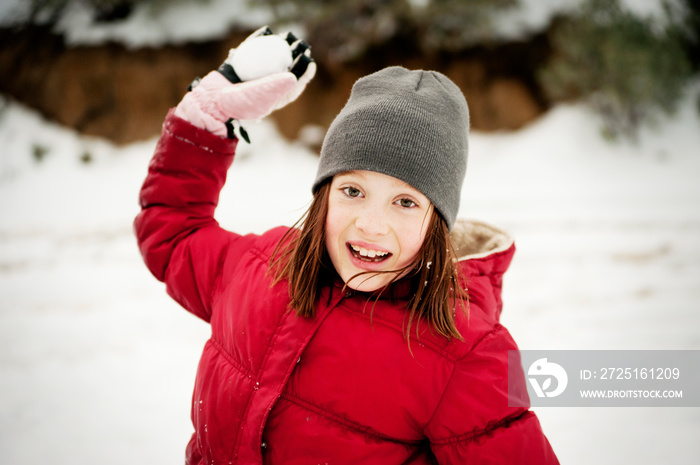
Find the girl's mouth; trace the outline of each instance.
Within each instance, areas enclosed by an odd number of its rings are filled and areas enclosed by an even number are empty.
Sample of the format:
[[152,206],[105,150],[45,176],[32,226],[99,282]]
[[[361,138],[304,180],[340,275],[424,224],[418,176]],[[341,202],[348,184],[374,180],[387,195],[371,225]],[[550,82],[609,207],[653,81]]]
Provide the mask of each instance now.
[[383,261],[389,258],[392,254],[389,252],[370,249],[366,249],[357,245],[352,244],[348,243],[347,245],[348,249],[354,258],[366,262],[374,263],[378,263]]

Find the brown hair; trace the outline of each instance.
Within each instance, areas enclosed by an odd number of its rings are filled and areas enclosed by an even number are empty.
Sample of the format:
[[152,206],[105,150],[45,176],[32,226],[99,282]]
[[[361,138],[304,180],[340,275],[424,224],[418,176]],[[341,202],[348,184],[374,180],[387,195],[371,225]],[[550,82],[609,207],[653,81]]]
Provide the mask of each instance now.
[[[410,336],[411,326],[415,323],[416,337],[418,337],[420,320],[426,319],[433,330],[449,339],[454,337],[463,340],[455,324],[455,313],[458,306],[467,314],[467,292],[463,287],[466,281],[461,274],[446,221],[432,208],[424,243],[413,261],[402,269],[379,272],[364,272],[357,275],[384,273],[392,273],[396,276],[383,288],[376,291],[377,296],[399,279],[409,279],[413,296],[407,303],[408,319],[405,329],[406,338]],[[287,278],[289,284],[290,306],[298,316],[313,317],[317,298],[323,285],[333,276],[334,269],[325,247],[325,223],[328,210],[328,196],[331,182],[325,182],[315,193],[308,211],[281,239],[272,255],[270,271],[274,273],[274,284]]]

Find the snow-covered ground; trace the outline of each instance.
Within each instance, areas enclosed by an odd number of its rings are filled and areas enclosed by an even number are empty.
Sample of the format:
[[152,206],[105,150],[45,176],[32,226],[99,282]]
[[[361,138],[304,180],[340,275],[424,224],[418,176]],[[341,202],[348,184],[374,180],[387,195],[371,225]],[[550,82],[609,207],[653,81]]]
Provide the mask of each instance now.
[[[209,327],[179,308],[143,266],[130,229],[139,190],[155,140],[119,148],[60,128],[15,103],[4,101],[0,115],[0,412],[0,454],[5,464],[143,463],[182,463],[184,446],[190,434],[189,403],[198,358]],[[506,277],[503,320],[523,349],[700,349],[700,182],[700,119],[694,109],[695,91],[677,117],[662,122],[657,130],[643,130],[638,144],[602,141],[595,118],[580,106],[558,107],[527,128],[510,134],[472,134],[470,161],[460,216],[482,219],[504,227],[514,234],[519,251]],[[696,464],[700,458],[700,408],[541,408],[536,410],[562,463]],[[250,128],[253,146],[242,144],[216,214],[224,226],[243,232],[260,231],[281,223],[292,224],[307,205],[317,157],[305,148],[282,140],[272,125],[263,122]],[[39,163],[33,153],[44,150],[45,154]]]

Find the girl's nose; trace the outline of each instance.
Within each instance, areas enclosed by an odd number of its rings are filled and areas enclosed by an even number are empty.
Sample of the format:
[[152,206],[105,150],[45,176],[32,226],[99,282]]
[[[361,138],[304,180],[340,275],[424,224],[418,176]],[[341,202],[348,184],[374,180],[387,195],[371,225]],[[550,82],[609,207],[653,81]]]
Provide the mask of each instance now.
[[356,218],[355,222],[355,226],[364,233],[369,236],[380,236],[386,234],[389,230],[389,226],[387,214],[380,208],[367,206],[369,207],[362,209]]

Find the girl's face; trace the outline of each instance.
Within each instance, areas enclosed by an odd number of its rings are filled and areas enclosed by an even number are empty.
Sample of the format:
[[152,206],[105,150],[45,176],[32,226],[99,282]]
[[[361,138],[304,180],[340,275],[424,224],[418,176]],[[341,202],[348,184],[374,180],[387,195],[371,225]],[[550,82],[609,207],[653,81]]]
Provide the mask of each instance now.
[[395,277],[395,273],[364,274],[353,278],[356,274],[365,272],[399,270],[409,264],[416,256],[424,241],[432,208],[431,202],[420,192],[399,179],[372,171],[349,171],[335,175],[331,183],[328,202],[325,245],[334,267],[348,287],[362,292],[371,292],[382,288]]

